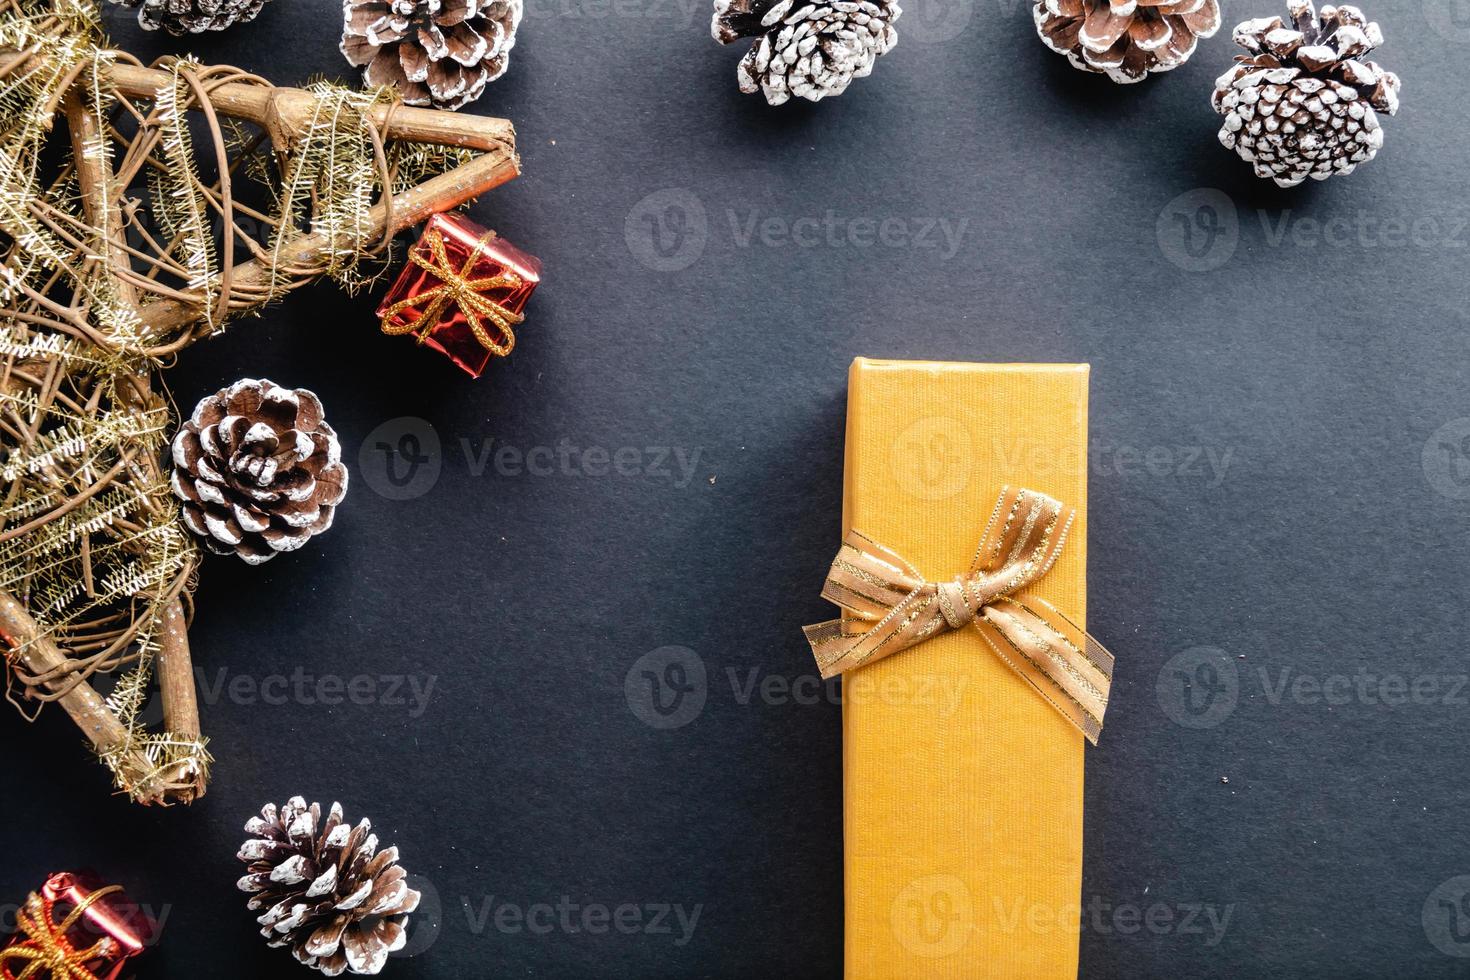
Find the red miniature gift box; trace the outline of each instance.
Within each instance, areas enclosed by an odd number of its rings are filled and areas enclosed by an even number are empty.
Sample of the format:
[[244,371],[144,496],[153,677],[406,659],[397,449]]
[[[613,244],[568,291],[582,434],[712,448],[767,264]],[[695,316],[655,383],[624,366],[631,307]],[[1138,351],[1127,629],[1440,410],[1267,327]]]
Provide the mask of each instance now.
[[492,356],[506,356],[516,344],[513,328],[523,322],[522,311],[540,281],[540,261],[458,214],[436,214],[429,220],[421,238],[410,251],[408,264],[377,310],[384,334],[414,334],[420,342],[441,351],[473,377],[479,377]]
[[119,980],[128,961],[157,939],[160,926],[116,885],[105,886],[98,878],[87,873],[61,872],[49,877],[38,893],[32,893],[16,915],[16,932],[0,951],[0,979],[19,980]]

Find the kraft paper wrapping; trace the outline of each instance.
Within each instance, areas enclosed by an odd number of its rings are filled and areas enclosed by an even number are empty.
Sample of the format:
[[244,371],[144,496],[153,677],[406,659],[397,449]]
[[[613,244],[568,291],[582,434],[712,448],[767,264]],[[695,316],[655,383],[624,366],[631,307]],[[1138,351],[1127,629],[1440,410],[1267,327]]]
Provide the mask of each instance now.
[[[1077,971],[1082,850],[1084,737],[993,653],[973,628],[938,637],[844,676],[845,976],[851,980],[1074,978]],[[1024,486],[1077,506],[1077,517],[1060,561],[1032,590],[1085,628],[1087,365],[972,364],[858,359],[851,366],[845,461],[844,532],[855,526],[909,559],[928,578],[941,581],[966,570],[1002,485]]]

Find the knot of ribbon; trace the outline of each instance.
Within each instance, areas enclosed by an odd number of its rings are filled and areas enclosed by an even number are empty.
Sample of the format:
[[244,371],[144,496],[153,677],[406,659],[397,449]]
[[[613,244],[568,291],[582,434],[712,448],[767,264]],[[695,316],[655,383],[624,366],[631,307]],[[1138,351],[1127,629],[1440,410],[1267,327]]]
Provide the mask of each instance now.
[[[120,949],[115,940],[105,936],[86,949],[76,949],[66,935],[93,903],[107,895],[121,890],[119,885],[100,889],[83,898],[59,924],[53,918],[54,902],[35,893],[31,894],[16,915],[17,935],[25,937],[0,950],[0,976],[7,980],[30,980],[47,976],[52,980],[98,980],[86,963],[115,956]],[[11,963],[20,963],[20,973],[13,972]]]
[[1113,657],[1101,644],[1043,599],[1025,594],[1026,588],[1049,572],[1061,554],[1075,510],[1046,495],[1008,486],[1002,490],[968,572],[943,582],[929,582],[903,557],[856,530],[849,532],[832,564],[821,595],[844,610],[844,617],[804,628],[823,678],[828,678],[910,648],[934,636],[974,625],[995,654],[1095,744],[1102,727],[1113,671]]
[[[480,249],[495,236],[488,232],[470,253],[461,269],[456,270],[449,259],[442,233],[432,228],[424,235],[430,254],[427,258],[417,250],[409,254],[409,261],[435,276],[441,284],[395,303],[382,313],[381,331],[389,336],[416,333],[420,344],[425,340],[449,305],[454,303],[461,309],[477,342],[496,355],[503,356],[511,353],[515,344],[514,326],[523,322],[525,318],[484,295],[484,291],[501,288],[519,288],[522,278],[510,272],[473,279],[468,278],[480,256]],[[397,314],[424,303],[417,316],[402,324],[392,323]],[[484,326],[486,320],[498,330],[501,339],[493,338]]]

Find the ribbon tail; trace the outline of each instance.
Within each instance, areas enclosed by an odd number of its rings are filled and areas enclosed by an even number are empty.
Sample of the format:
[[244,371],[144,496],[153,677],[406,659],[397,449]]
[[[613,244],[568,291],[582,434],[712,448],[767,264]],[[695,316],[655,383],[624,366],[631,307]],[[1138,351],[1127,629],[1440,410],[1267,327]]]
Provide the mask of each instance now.
[[894,606],[876,623],[850,618],[828,621],[804,628],[823,680],[854,668],[872,663],[913,646],[949,628],[939,608],[936,596],[920,587],[914,589]]
[[856,643],[866,631],[858,622],[852,620],[835,619],[806,626],[803,631],[810,645],[822,678],[826,679],[840,672],[842,668],[836,666],[849,656]]
[[986,608],[976,627],[993,651],[1040,695],[1084,734],[1090,743],[1097,744],[1108,700],[1112,674],[1112,658],[1103,647],[1049,604],[1030,598],[1025,600],[1003,599]]
[[1079,626],[1064,613],[1048,602],[1037,597],[1026,597],[1023,604],[1028,607],[1035,607],[1035,613],[1064,635],[1071,644],[1082,651],[1086,659],[1094,665],[1104,676],[1109,685],[1113,675],[1114,657],[1107,648],[1091,634]]

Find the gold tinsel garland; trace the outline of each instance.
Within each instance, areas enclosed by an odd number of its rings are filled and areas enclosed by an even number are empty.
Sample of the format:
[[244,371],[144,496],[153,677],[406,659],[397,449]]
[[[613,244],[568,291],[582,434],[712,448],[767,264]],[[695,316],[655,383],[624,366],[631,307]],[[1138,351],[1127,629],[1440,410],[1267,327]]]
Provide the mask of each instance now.
[[[172,418],[154,375],[182,348],[320,275],[355,289],[374,275],[363,260],[385,258],[395,232],[515,176],[519,168],[509,122],[401,108],[390,91],[360,92],[320,81],[303,90],[278,88],[237,69],[169,58],[149,68],[106,45],[96,0],[0,0],[0,489],[0,635],[9,667],[7,697],[19,706],[59,701],[79,723],[123,791],[142,802],[188,801],[203,793],[211,758],[199,730],[185,626],[199,557],[180,522],[162,465]],[[157,666],[167,730],[150,734],[142,723]],[[95,674],[122,671],[105,702],[88,683]]]

